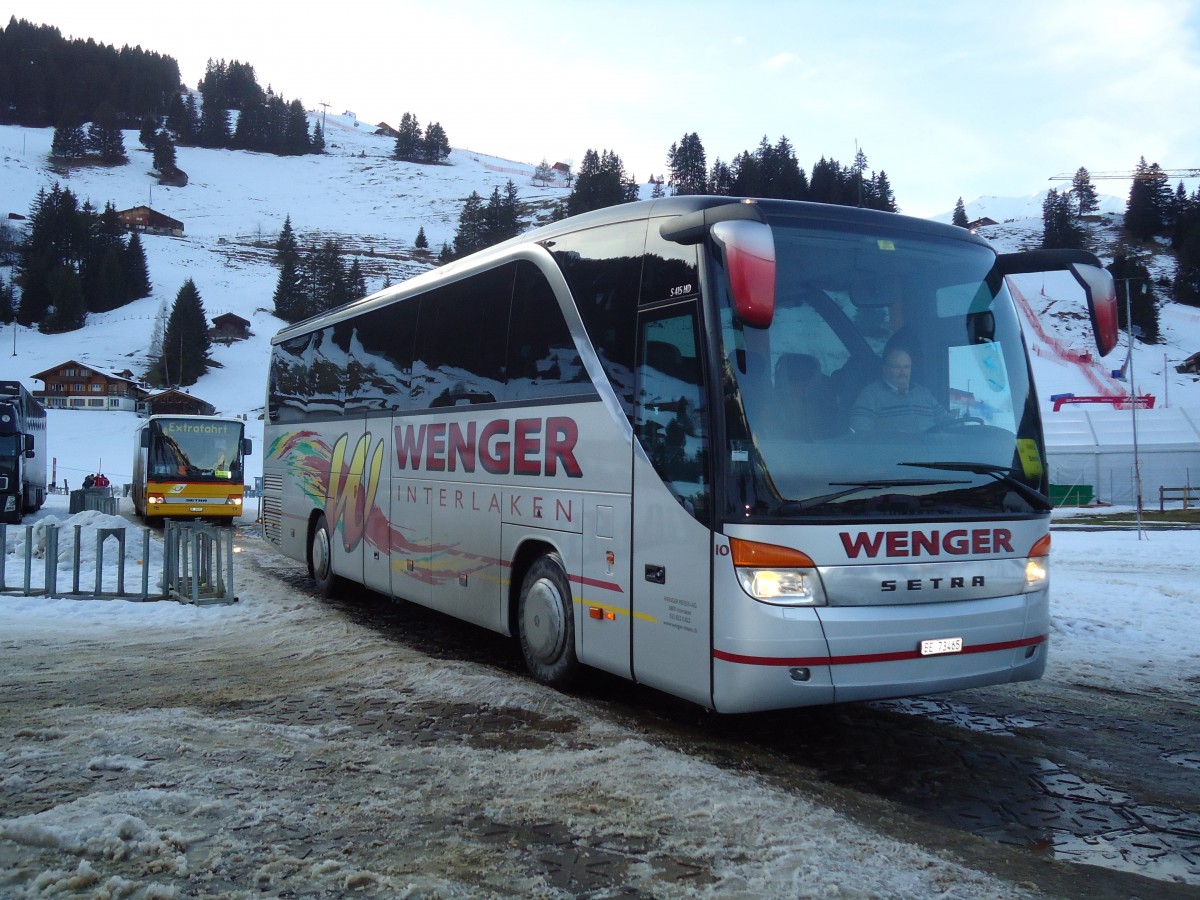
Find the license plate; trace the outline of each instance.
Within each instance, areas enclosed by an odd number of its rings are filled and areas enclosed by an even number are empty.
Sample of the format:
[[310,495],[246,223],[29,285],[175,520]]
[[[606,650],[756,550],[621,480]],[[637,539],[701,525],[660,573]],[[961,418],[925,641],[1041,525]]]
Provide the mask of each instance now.
[[922,656],[962,653],[963,641],[961,637],[926,640],[921,641],[920,652]]

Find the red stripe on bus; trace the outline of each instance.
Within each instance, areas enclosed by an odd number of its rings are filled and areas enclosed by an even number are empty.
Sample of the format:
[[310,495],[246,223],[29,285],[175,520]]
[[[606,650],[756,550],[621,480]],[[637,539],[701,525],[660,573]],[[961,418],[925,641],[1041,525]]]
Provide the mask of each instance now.
[[831,666],[854,665],[917,659],[931,659],[940,657],[1008,650],[1038,645],[1048,640],[1048,634],[1030,638],[964,647],[960,653],[923,656],[918,649],[896,652],[835,657],[803,657],[789,658],[750,656],[714,649],[712,654],[715,659],[738,664],[766,666]]
[[619,593],[624,593],[620,585],[579,576],[569,576],[569,581],[578,583],[582,586],[586,586]]

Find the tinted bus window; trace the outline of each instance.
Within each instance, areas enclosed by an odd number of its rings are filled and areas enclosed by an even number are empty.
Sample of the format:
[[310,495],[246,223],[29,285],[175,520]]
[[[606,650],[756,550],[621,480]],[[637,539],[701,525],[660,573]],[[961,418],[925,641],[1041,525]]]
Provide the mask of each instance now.
[[628,416],[633,420],[634,382],[633,377],[637,310],[647,226],[645,220],[611,225],[554,238],[550,248],[571,289],[585,327],[607,375]]
[[333,338],[333,326],[312,333],[307,355],[310,367],[308,384],[307,419],[318,420],[340,417],[343,411],[342,403],[345,361],[345,353],[336,344]]
[[443,407],[495,402],[503,396],[505,357],[514,272],[513,264],[484,272],[427,293],[421,297],[416,349],[412,377],[412,393],[415,408]]
[[402,410],[410,407],[412,356],[419,306],[417,301],[402,301],[367,312],[357,319],[338,325],[338,340],[345,346],[348,360],[346,370],[346,412],[357,414]]
[[585,370],[554,293],[544,274],[529,261],[519,261],[517,268],[511,318],[507,367],[507,400],[519,400],[590,395],[595,391]]
[[645,254],[642,278],[640,304],[645,305],[668,300],[678,300],[698,293],[700,289],[697,258],[697,245],[684,245],[664,240],[659,233],[659,223],[663,220],[651,220],[646,238]]
[[304,421],[306,414],[308,369],[302,354],[310,341],[308,335],[283,342],[273,348],[269,379],[268,417],[271,422],[294,423]]

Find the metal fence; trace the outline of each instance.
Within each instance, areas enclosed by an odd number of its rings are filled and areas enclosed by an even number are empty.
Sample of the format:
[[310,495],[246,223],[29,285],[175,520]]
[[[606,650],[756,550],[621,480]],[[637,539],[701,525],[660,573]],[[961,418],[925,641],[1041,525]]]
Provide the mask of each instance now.
[[[233,564],[233,529],[196,522],[167,521],[164,528],[159,577],[153,577],[151,559],[152,536],[149,528],[119,526],[94,529],[94,556],[85,560],[85,538],[82,525],[63,526],[53,523],[18,526],[26,531],[18,579],[8,575],[8,530],[11,526],[0,524],[0,548],[4,549],[0,567],[0,595],[88,599],[147,601],[169,600],[200,605],[235,602]],[[141,542],[140,572],[133,585],[126,577],[128,531],[138,534]],[[96,564],[92,584],[83,584],[84,562]],[[60,546],[65,534],[71,543],[65,558],[60,559]],[[35,537],[35,529],[43,530],[40,542]]]

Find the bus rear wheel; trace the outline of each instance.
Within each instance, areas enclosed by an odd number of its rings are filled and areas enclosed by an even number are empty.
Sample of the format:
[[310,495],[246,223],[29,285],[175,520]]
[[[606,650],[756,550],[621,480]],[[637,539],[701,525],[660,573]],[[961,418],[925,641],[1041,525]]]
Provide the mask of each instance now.
[[307,568],[321,598],[328,598],[332,596],[337,578],[333,573],[332,556],[332,539],[326,518],[322,513],[315,522],[310,538]]
[[520,646],[528,669],[540,682],[560,688],[569,686],[578,675],[579,664],[576,656],[572,596],[568,579],[560,558],[555,554],[545,554],[534,563],[523,579],[518,608],[518,625]]

